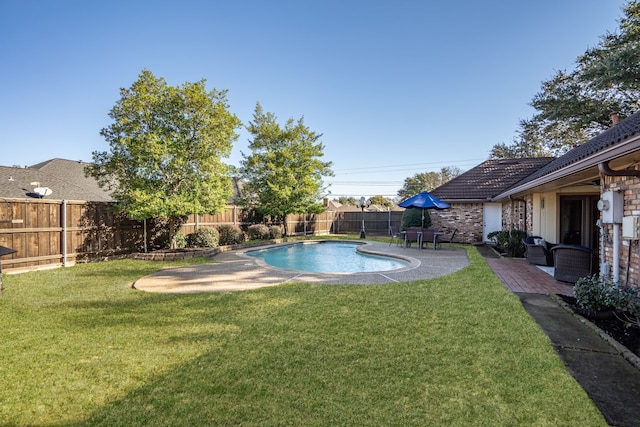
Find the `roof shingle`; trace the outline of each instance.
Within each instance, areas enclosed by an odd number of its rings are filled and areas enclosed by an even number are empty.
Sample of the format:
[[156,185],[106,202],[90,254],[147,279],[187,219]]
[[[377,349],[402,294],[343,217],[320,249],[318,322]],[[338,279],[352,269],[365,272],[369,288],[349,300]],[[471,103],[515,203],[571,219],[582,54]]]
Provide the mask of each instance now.
[[37,182],[39,186],[51,188],[52,194],[45,199],[63,200],[114,201],[108,192],[100,188],[95,180],[84,175],[84,168],[88,163],[62,159],[53,159],[48,161],[24,168],[20,167],[14,167],[0,166],[0,197],[7,198],[18,198],[33,197],[32,193],[36,185],[30,184]]
[[486,161],[431,191],[432,194],[446,201],[465,200],[487,200],[499,194],[531,174],[547,165],[555,159],[551,157],[536,158],[492,159]]

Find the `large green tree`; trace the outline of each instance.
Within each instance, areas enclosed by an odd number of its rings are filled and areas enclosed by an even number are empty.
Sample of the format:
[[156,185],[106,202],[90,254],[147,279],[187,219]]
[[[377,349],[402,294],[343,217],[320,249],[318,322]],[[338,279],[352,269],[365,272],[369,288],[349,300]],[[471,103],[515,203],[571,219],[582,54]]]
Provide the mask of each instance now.
[[237,138],[236,130],[241,126],[240,120],[228,110],[225,91],[206,91],[205,80],[176,87],[168,85],[164,79],[156,77],[145,68],[131,87],[120,89],[120,98],[108,115],[114,122],[100,132],[110,146],[110,151],[93,152],[93,165],[88,167],[87,173],[96,178],[101,186],[112,190],[119,209],[133,219],[169,218],[169,234],[173,245],[176,220],[187,215],[197,213],[214,213],[225,207],[231,195],[232,188],[228,166],[221,159],[230,155],[233,143]]
[[418,173],[411,177],[406,178],[403,186],[398,192],[398,196],[403,200],[408,198],[423,191],[430,191],[449,181],[462,173],[460,169],[456,167],[444,167],[438,172],[432,172]]
[[577,59],[574,71],[559,70],[551,79],[542,83],[541,90],[533,97],[531,104],[536,110],[532,118],[521,122],[519,135],[509,144],[497,144],[493,148],[490,156],[495,158],[512,157],[555,156],[563,154],[577,144],[584,142],[611,126],[611,112],[617,112],[622,119],[640,108],[640,3],[636,0],[627,2],[623,8],[624,16],[620,21],[620,27],[618,33],[607,33],[595,47],[589,49]]
[[324,146],[319,140],[322,135],[314,132],[304,125],[303,117],[296,121],[289,119],[283,127],[277,123],[277,118],[273,113],[265,112],[257,102],[252,120],[246,128],[252,136],[249,154],[242,153],[243,158],[239,172],[246,181],[243,191],[243,202],[248,205],[256,206],[259,213],[277,218],[284,223],[286,236],[288,231],[284,220],[289,213],[309,213],[320,212],[324,209],[321,202],[322,193],[325,189],[322,178],[326,176],[332,176],[331,163],[320,160],[324,155]]

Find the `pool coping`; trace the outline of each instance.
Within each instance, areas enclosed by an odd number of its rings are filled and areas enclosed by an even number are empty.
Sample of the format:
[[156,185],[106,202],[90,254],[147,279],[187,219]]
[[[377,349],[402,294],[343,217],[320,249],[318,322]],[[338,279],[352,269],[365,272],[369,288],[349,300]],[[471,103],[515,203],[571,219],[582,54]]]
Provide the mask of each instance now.
[[[286,270],[258,263],[258,258],[245,255],[247,251],[260,249],[288,243],[269,244],[219,253],[212,258],[212,263],[164,269],[144,277],[132,284],[133,288],[150,292],[173,293],[221,292],[248,290],[294,282],[325,285],[354,284],[366,285],[405,282],[427,279],[453,273],[469,265],[466,249],[444,246],[440,250],[411,248],[379,242],[366,241],[361,249],[371,254],[396,257],[411,261],[411,265],[400,269],[381,272],[351,273],[312,273],[293,270]],[[344,240],[351,242],[362,242],[357,240]]]

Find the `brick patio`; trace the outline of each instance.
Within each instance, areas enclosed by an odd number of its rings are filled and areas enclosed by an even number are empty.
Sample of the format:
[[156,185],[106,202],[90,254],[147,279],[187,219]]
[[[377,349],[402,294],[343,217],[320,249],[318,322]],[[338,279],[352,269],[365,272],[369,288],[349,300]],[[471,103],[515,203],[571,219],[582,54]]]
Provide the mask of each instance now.
[[573,296],[573,285],[568,283],[559,282],[554,279],[553,276],[523,259],[497,258],[485,258],[487,262],[494,272],[500,279],[512,292],[523,293],[550,294],[556,294]]

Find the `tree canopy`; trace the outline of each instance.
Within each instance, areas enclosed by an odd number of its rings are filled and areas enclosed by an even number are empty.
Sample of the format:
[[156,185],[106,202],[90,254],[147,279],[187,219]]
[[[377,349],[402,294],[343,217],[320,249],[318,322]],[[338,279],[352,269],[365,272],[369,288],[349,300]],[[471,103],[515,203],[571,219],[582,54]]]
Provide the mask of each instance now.
[[460,169],[456,167],[444,167],[438,172],[434,172],[418,173],[411,177],[405,179],[403,187],[398,192],[398,196],[403,200],[408,198],[423,191],[430,191],[449,181],[462,173]]
[[243,204],[256,206],[259,213],[275,217],[282,220],[290,213],[303,213],[320,212],[324,209],[321,202],[325,188],[322,178],[326,176],[332,176],[331,163],[320,160],[324,155],[324,145],[318,140],[323,136],[312,131],[304,124],[303,117],[296,121],[290,119],[281,127],[277,122],[277,118],[273,113],[265,112],[258,102],[254,110],[253,121],[246,127],[253,138],[249,141],[250,154],[242,153],[243,158],[240,169],[241,175],[246,181],[243,191]]
[[381,195],[375,195],[369,198],[371,204],[385,207],[389,207],[393,205],[393,202]]
[[636,0],[627,2],[623,8],[624,15],[620,22],[619,33],[606,33],[595,47],[589,49],[576,59],[576,68],[572,71],[560,70],[550,79],[542,83],[541,90],[533,97],[531,104],[536,111],[531,119],[520,121],[520,131],[511,144],[498,144],[493,147],[491,154],[492,158],[557,156],[563,154],[577,144],[583,143],[612,125],[610,114],[616,111],[621,119],[637,111],[640,104],[640,24],[640,3]]
[[[94,164],[88,167],[87,173],[96,178],[101,186],[112,190],[118,208],[134,220],[162,217],[172,220],[194,213],[214,213],[227,206],[232,190],[229,168],[221,159],[230,155],[233,143],[237,138],[236,130],[241,126],[240,120],[228,111],[226,91],[206,91],[204,79],[195,83],[186,83],[177,87],[169,86],[164,79],[155,77],[151,71],[144,69],[130,88],[120,90],[120,98],[108,115],[114,122],[100,132],[110,146],[110,151],[92,153]],[[170,226],[170,236],[174,229]]]

